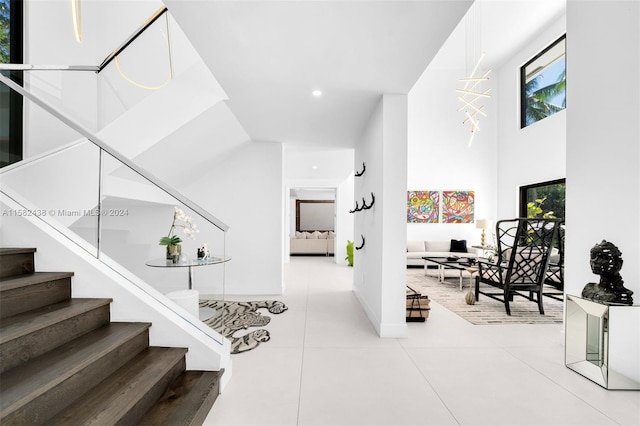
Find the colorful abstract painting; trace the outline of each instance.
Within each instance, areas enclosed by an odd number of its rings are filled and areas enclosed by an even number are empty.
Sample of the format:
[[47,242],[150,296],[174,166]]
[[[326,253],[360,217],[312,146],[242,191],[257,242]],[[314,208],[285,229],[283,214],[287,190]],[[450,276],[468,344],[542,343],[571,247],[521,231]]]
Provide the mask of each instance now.
[[439,219],[439,191],[407,191],[407,223],[438,223]]
[[442,223],[474,223],[474,191],[443,191],[443,206]]

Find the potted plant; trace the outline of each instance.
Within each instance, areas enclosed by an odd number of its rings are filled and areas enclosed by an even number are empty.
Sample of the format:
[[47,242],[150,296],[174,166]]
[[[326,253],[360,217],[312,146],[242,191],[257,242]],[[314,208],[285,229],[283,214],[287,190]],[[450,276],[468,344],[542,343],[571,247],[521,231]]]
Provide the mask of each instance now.
[[181,227],[184,233],[193,239],[195,238],[195,233],[199,232],[197,225],[192,223],[190,217],[186,215],[182,209],[175,207],[174,210],[173,220],[167,236],[161,237],[159,244],[165,246],[166,246],[166,259],[171,260],[176,264],[181,255],[181,244],[182,240],[179,236],[175,234],[176,228]]
[[353,267],[354,263],[354,242],[349,240],[348,241],[346,248],[347,255],[344,259],[348,261],[349,266]]

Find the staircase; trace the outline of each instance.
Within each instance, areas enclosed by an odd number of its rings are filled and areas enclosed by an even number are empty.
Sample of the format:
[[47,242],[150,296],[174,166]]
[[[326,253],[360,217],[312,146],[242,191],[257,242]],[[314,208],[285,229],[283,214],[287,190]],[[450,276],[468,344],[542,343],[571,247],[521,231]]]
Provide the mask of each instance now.
[[71,272],[35,272],[34,261],[35,249],[0,248],[0,425],[90,425],[202,425],[218,395],[221,371],[185,371],[185,355],[188,349],[149,347],[149,323],[110,323],[110,299],[71,299]]

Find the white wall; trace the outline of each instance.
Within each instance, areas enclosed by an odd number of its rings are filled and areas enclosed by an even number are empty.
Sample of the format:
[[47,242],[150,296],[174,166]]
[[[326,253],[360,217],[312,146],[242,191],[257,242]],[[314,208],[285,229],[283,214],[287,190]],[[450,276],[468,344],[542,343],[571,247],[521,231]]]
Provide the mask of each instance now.
[[309,145],[299,145],[285,144],[284,153],[285,180],[289,181],[294,180],[309,180],[313,181],[324,180],[342,181],[347,178],[353,170],[353,160],[354,150],[351,148],[329,148],[321,146]]
[[[181,74],[177,75],[165,86],[158,90],[150,92],[145,98],[135,105],[130,105],[129,109],[122,115],[116,118],[97,132],[99,138],[113,148],[128,158],[135,158],[174,132],[179,132],[182,127],[188,126],[191,121],[203,115],[209,115],[215,111],[217,116],[223,116],[225,104],[215,107],[226,96],[218,89],[218,84],[203,62],[199,61]],[[189,143],[183,143],[180,148],[185,149]],[[208,146],[201,151],[207,154]],[[179,168],[180,164],[176,164],[173,168]]]
[[[566,176],[566,110],[562,111],[524,128],[520,129],[520,67],[566,32],[566,16],[564,15],[539,32],[530,42],[518,49],[517,53],[497,71],[498,88],[497,92],[498,118],[497,134],[498,146],[498,159],[497,194],[498,206],[496,219],[505,219],[519,216],[518,208],[519,186],[563,178]],[[568,108],[574,107],[576,101],[567,95]],[[568,71],[569,86],[573,77]],[[568,52],[567,57],[574,53]]]
[[363,161],[366,165],[366,171],[363,176],[355,178],[354,187],[355,198],[371,200],[371,193],[375,194],[375,203],[372,209],[354,213],[355,247],[362,243],[361,235],[365,240],[364,248],[356,251],[354,258],[354,292],[380,337],[405,337],[407,332],[405,317],[406,251],[406,210],[405,206],[407,166],[407,96],[384,94],[356,147],[355,166],[359,171]]
[[[481,131],[475,135],[472,145],[468,147],[470,132],[469,125],[462,125],[463,117],[457,110],[460,106],[455,89],[461,86],[459,79],[468,75],[464,69],[445,69],[435,66],[427,68],[409,93],[408,160],[408,190],[466,190],[475,191],[475,219],[492,219],[496,217],[496,168],[497,140],[496,129],[497,115],[495,98],[497,86],[492,75],[488,87],[492,88],[493,97],[484,101],[487,117],[482,117],[480,124]],[[480,243],[480,231],[475,228],[475,224],[425,224],[407,223],[407,236],[409,240],[434,240],[467,239],[470,245]]]
[[[282,272],[283,256],[284,215],[283,170],[282,144],[269,142],[247,142],[229,150],[226,154],[211,161],[207,173],[200,176],[184,189],[183,193],[231,227],[226,236],[226,255],[233,259],[226,265],[226,295],[241,294],[269,295],[282,294],[283,276]],[[203,294],[207,293],[206,282],[204,287],[198,287]],[[209,241],[209,245],[214,247],[217,242]]]
[[[633,291],[636,305],[640,300],[640,88],[638,80],[640,73],[640,4],[635,1],[587,1],[569,0],[567,8],[567,77],[567,184],[566,280],[565,289],[568,294],[580,295],[585,283],[598,281],[598,277],[591,272],[589,264],[589,250],[604,239],[617,245],[621,251],[624,262],[621,272],[625,286]],[[594,84],[600,84],[601,88],[594,99]]]

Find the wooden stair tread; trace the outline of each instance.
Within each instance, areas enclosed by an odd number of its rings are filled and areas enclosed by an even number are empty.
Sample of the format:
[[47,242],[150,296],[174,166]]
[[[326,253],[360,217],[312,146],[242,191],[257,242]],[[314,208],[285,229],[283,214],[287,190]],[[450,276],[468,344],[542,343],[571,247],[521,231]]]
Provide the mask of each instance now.
[[116,424],[134,408],[140,396],[150,392],[162,377],[169,373],[172,368],[183,359],[188,349],[180,348],[171,348],[149,347],[132,360],[71,405],[47,422],[47,426],[73,424],[96,425]]
[[110,323],[110,298],[71,298],[73,272],[35,272],[35,248],[0,248],[0,379],[0,424],[32,424],[61,425],[80,424],[101,426],[109,424],[188,425],[203,424],[219,393],[221,372],[185,372],[187,348],[149,348],[149,323]]
[[0,250],[0,277],[5,277],[18,276],[35,272],[35,249],[23,248],[4,248]]
[[145,425],[152,426],[161,425],[202,425],[219,394],[220,379],[224,370],[219,371],[187,371],[176,380],[155,405],[137,424],[141,426]]
[[36,332],[52,325],[99,307],[110,304],[112,299],[79,299],[72,299],[19,314],[3,319],[0,329],[0,344],[30,333]]
[[21,254],[35,253],[36,252],[36,248],[0,248],[0,255],[4,255]]
[[35,359],[28,363],[12,369],[0,376],[2,385],[0,403],[2,414],[0,418],[4,417],[6,411],[15,406],[21,406],[37,396],[45,393],[56,385],[90,365],[95,361],[124,343],[148,329],[151,325],[147,323],[111,323],[92,332],[86,334]]
[[34,272],[34,273],[2,278],[0,278],[0,291],[5,291],[28,286],[71,277],[75,274],[72,272]]
[[67,272],[27,272],[22,274],[0,277],[0,318],[4,319],[45,306],[61,302],[71,298],[71,284],[73,273]]

